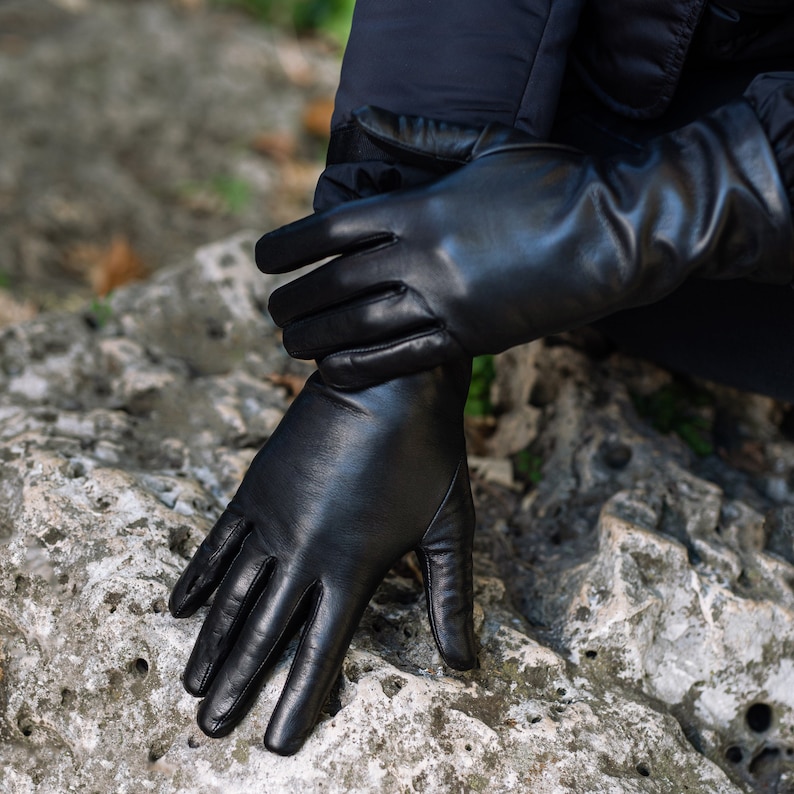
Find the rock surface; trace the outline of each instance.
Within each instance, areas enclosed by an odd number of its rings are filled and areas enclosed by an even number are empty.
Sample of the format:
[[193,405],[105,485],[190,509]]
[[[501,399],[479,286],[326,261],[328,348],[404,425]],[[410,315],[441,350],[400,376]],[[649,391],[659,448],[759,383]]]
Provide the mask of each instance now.
[[[63,293],[90,279],[96,281],[93,270],[114,239],[125,240],[151,271],[189,256],[197,247],[247,227],[265,229],[307,213],[326,144],[304,133],[302,119],[311,101],[333,97],[340,63],[317,42],[298,42],[255,22],[254,18],[219,6],[201,8],[202,0],[5,0],[0,5],[0,106],[3,118],[3,157],[0,161],[0,288],[9,286],[39,306],[64,305]],[[5,314],[0,290],[0,325]]]
[[194,13],[201,0],[8,0],[0,5],[0,96],[4,132],[0,179],[0,327],[0,396],[0,790],[14,792],[510,792],[794,792],[794,476],[793,413],[772,401],[700,384],[676,427],[691,443],[705,422],[717,452],[698,457],[679,437],[657,433],[649,423],[670,416],[682,384],[660,369],[606,352],[583,334],[536,343],[501,357],[494,397],[499,422],[471,429],[472,465],[479,519],[475,560],[480,669],[463,675],[443,669],[428,630],[421,587],[406,564],[391,574],[367,611],[325,715],[303,751],[288,760],[265,752],[261,737],[290,662],[283,660],[249,718],[226,740],[207,740],[194,725],[195,703],[178,682],[201,620],[173,621],[165,609],[170,587],[309,371],[286,357],[263,308],[275,281],[258,275],[249,258],[254,236],[244,234],[201,250],[193,260],[71,313],[32,315],[51,301],[47,291],[90,275],[87,246],[104,245],[119,234],[154,270],[245,224],[261,229],[302,214],[319,167],[323,147],[300,132],[307,101],[332,92],[339,63],[312,44],[297,45],[228,12]]
[[777,406],[759,398],[730,397],[775,463],[772,473],[748,475],[711,457],[699,462],[679,439],[659,435],[635,413],[628,390],[651,392],[670,376],[620,355],[597,361],[572,343],[530,346],[527,390],[538,414],[532,448],[542,461],[540,484],[507,488],[475,478],[480,520],[476,557],[480,669],[462,675],[442,668],[426,622],[421,587],[405,570],[391,574],[369,607],[323,719],[299,755],[274,757],[261,746],[264,727],[285,678],[289,658],[282,661],[249,717],[225,740],[209,740],[194,726],[195,703],[178,681],[201,619],[173,620],[166,610],[169,588],[285,409],[290,385],[308,372],[285,356],[263,306],[276,280],[259,275],[250,258],[254,236],[243,234],[199,251],[195,260],[115,293],[102,313],[48,314],[3,330],[0,339],[0,789],[16,792],[478,791],[587,792],[681,792],[794,791],[793,565],[764,547],[794,500],[779,483],[794,462],[794,448],[779,434]]

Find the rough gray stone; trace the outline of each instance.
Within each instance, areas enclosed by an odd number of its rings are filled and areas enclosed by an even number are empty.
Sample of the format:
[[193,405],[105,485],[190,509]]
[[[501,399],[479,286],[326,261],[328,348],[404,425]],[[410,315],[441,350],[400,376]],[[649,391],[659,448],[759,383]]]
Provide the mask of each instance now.
[[[672,675],[697,650],[697,632],[704,624],[702,598],[684,545],[654,525],[653,500],[617,495],[601,514],[599,554],[582,557],[556,588],[558,610],[574,613],[559,630],[571,640],[565,653],[542,642],[514,608],[493,563],[478,551],[477,622],[481,668],[463,675],[443,669],[427,626],[419,583],[392,573],[373,600],[345,664],[344,674],[319,726],[298,756],[282,759],[265,752],[261,740],[266,721],[286,675],[289,658],[282,661],[251,714],[229,738],[210,741],[194,725],[195,702],[178,682],[201,618],[176,622],[166,612],[169,588],[286,406],[286,390],[266,380],[269,374],[307,371],[286,357],[261,306],[276,281],[258,275],[249,257],[254,236],[243,235],[199,251],[195,261],[115,294],[102,324],[89,314],[43,315],[0,335],[0,589],[0,738],[0,785],[11,792],[116,791],[529,791],[543,792],[738,791],[743,786],[691,745],[679,724],[690,725],[666,704],[683,698],[682,715],[713,724],[713,734],[739,724],[750,700],[771,702],[781,749],[789,728],[783,656],[775,660],[771,635],[791,636],[790,598],[770,589],[744,610],[759,622],[755,637],[770,661],[768,669],[729,632],[741,609],[725,595],[723,614],[708,625],[724,628],[725,668],[738,673],[707,671],[717,697],[706,699],[707,685]],[[717,488],[670,469],[707,508],[686,524],[694,538],[705,532],[719,507]],[[756,570],[776,583],[787,563],[739,548],[757,516],[746,508],[731,525],[737,551],[765,561]],[[488,524],[479,535],[480,547],[496,544],[501,527]],[[737,568],[727,551],[714,555],[722,578]],[[636,558],[657,551],[653,569],[639,575]],[[668,632],[657,643],[646,623],[651,617]],[[729,683],[754,686],[746,704]],[[686,637],[680,661],[674,656],[676,630]],[[678,592],[666,618],[662,601]],[[581,659],[589,648],[598,648],[598,660]],[[586,602],[592,617],[583,622],[580,606]],[[647,516],[638,527],[631,510]]]
[[701,461],[675,437],[662,437],[638,420],[628,393],[651,393],[670,381],[670,374],[617,355],[599,367],[572,346],[550,346],[534,358],[556,398],[546,406],[534,448],[544,456],[543,479],[504,524],[504,538],[496,547],[497,558],[521,610],[551,647],[563,654],[589,682],[600,681],[606,688],[648,697],[677,719],[692,745],[753,791],[788,791],[794,766],[794,631],[794,573],[784,525],[793,499],[787,489],[776,492],[768,486],[770,478],[789,480],[791,447],[773,427],[779,406],[753,395],[738,396],[710,386],[717,400],[729,399],[738,421],[753,425],[762,444],[767,469],[748,474],[730,467],[714,454]]
[[[151,270],[190,256],[195,248],[248,226],[263,229],[309,211],[312,184],[321,170],[323,146],[302,134],[301,119],[308,99],[334,95],[340,61],[315,45],[301,45],[243,15],[213,4],[200,13],[170,0],[81,0],[55,3],[50,0],[5,0],[0,5],[0,106],[3,112],[3,157],[0,164],[0,272],[38,305],[62,305],[53,291],[73,290],[89,246],[102,248],[116,235],[126,238]],[[291,137],[301,158],[288,175],[276,160],[257,153],[251,146],[260,135],[276,133]]]
[[[286,357],[263,307],[277,280],[258,275],[249,257],[254,237],[246,234],[200,250],[192,261],[72,314],[49,314],[0,330],[0,790],[14,792],[411,792],[793,792],[794,788],[792,700],[794,445],[780,433],[781,409],[773,401],[707,386],[713,402],[698,409],[720,432],[720,454],[698,459],[680,440],[656,433],[635,411],[633,401],[674,383],[670,373],[627,357],[609,356],[581,334],[535,343],[502,356],[493,400],[502,416],[473,468],[480,525],[475,558],[480,669],[462,675],[443,669],[427,626],[421,587],[402,566],[388,577],[367,612],[321,722],[299,755],[283,760],[264,751],[261,735],[287,673],[287,654],[248,719],[225,740],[207,740],[193,723],[196,704],[178,682],[202,616],[176,622],[166,613],[169,588],[287,407],[287,389],[310,370]],[[246,223],[262,229],[305,208],[318,164],[290,165],[293,192],[281,164],[253,153],[249,144],[260,131],[295,133],[308,96],[330,95],[339,62],[223,13],[191,14],[188,1],[8,0],[0,5],[0,97],[6,120],[0,166],[0,281],[12,276],[13,302],[0,289],[0,325],[19,322],[34,311],[16,286],[34,276],[37,306],[48,278],[63,272],[77,246],[124,234],[154,268]],[[235,212],[223,207],[217,179],[245,182],[251,201]]]

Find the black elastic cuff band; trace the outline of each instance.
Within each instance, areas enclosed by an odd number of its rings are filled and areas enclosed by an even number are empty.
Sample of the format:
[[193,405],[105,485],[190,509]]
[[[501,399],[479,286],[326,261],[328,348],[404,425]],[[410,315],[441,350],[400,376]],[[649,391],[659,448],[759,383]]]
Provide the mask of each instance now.
[[349,124],[333,130],[330,137],[326,165],[372,161],[382,161],[394,164],[395,159],[380,148],[355,124]]

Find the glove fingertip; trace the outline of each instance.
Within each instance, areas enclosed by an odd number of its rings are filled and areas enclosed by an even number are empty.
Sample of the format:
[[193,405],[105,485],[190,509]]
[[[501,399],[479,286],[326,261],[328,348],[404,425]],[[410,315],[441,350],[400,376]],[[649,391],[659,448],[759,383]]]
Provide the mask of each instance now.
[[282,274],[293,270],[306,264],[310,264],[314,260],[311,254],[305,254],[302,248],[294,243],[304,234],[308,234],[317,223],[316,216],[308,216],[271,231],[259,238],[255,245],[254,256],[257,267],[261,272],[268,274]]
[[428,614],[436,643],[446,664],[456,670],[468,670],[477,665],[477,647],[474,630],[474,608],[472,566],[472,543],[475,519],[465,456],[460,463],[445,500],[436,518],[416,551],[424,569]]
[[283,329],[295,320],[296,316],[294,308],[290,297],[295,293],[290,284],[285,287],[281,287],[273,291],[269,297],[267,309],[274,322],[278,327]]
[[307,733],[303,732],[292,732],[287,730],[282,726],[275,727],[272,722],[270,723],[264,737],[264,746],[270,751],[282,756],[289,756],[295,754],[303,745],[307,737]]
[[197,713],[197,723],[202,732],[206,735],[212,738],[220,738],[229,734],[237,726],[237,721],[225,719],[217,717],[207,705],[209,699],[205,699],[199,705]]
[[207,600],[219,583],[249,532],[249,526],[242,516],[228,509],[223,512],[210,532],[199,547],[173,587],[169,599],[169,611],[174,618],[186,618],[194,614]]
[[279,241],[279,237],[282,233],[282,229],[277,229],[264,235],[258,239],[255,245],[254,256],[256,265],[259,270],[266,274],[277,274],[289,269],[288,267],[284,266],[278,254],[280,250]]
[[447,666],[459,671],[470,670],[478,666],[477,652],[475,644],[472,620],[468,620],[469,625],[461,628],[459,635],[455,637],[454,641],[448,638],[440,639],[438,643],[443,660]]
[[190,676],[186,672],[182,679],[183,689],[191,695],[195,697],[203,697],[206,693],[200,685]]
[[473,600],[469,565],[462,562],[453,567],[447,564],[428,564],[426,555],[421,549],[418,556],[425,559],[426,571],[425,585],[427,590],[428,612],[436,644],[446,665],[457,670],[466,670],[474,668],[477,664],[477,646],[474,629],[473,612]]
[[192,616],[198,607],[194,607],[191,605],[187,605],[181,601],[174,602],[173,595],[168,604],[169,611],[172,617],[176,619],[184,619]]

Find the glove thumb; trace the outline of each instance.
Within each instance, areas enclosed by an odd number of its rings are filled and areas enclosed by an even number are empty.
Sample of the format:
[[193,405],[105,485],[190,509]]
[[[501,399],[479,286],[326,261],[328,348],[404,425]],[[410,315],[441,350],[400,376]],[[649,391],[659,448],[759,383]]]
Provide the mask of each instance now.
[[380,148],[401,162],[442,171],[450,171],[483,155],[514,148],[520,148],[537,141],[532,135],[502,124],[490,123],[484,126],[474,126],[458,124],[417,116],[399,115],[375,106],[365,106],[353,112],[354,119],[359,128]]
[[475,518],[465,458],[461,463],[450,488],[448,495],[417,550],[417,555],[423,567],[429,619],[438,648],[446,664],[455,669],[464,670],[475,667],[477,659],[473,623],[472,549]]

